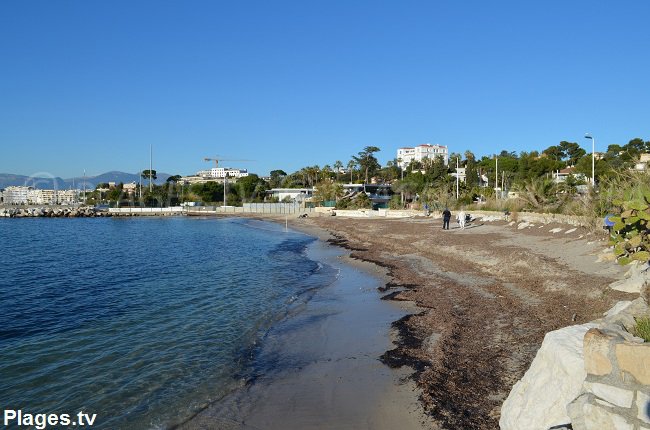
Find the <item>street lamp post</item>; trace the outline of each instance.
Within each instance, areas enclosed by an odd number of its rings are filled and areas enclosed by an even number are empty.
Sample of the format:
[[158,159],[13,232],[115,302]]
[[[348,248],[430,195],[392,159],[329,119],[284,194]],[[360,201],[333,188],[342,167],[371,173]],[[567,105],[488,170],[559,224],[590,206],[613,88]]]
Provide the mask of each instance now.
[[595,139],[588,133],[586,133],[585,136],[586,139],[590,139],[592,142],[592,186],[595,186]]
[[459,196],[459,157],[457,157],[456,174],[456,200],[458,200]]
[[498,182],[498,156],[495,155],[495,191],[496,199],[499,199]]

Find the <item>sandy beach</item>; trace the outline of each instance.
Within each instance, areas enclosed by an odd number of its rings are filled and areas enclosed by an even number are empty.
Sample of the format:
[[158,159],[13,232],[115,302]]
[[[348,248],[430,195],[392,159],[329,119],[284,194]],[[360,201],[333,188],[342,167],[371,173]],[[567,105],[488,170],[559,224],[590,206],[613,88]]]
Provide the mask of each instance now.
[[[326,264],[337,271],[336,280],[330,285],[314,292],[313,296],[284,320],[273,326],[261,342],[261,348],[255,359],[257,377],[240,389],[215,403],[181,426],[183,430],[212,429],[266,430],[277,429],[340,429],[415,430],[434,427],[433,421],[425,415],[418,401],[418,391],[410,368],[392,368],[383,364],[380,357],[386,351],[395,347],[392,322],[418,310],[411,304],[381,300],[381,291],[387,282],[384,269],[373,264],[349,258],[347,251],[320,240],[313,243],[306,252],[310,259]],[[311,235],[318,235],[323,239],[330,237],[322,230],[307,229]]]
[[387,278],[382,290],[386,299],[414,302],[421,310],[393,322],[393,327],[399,331],[398,346],[381,355],[382,362],[393,368],[410,368],[426,413],[435,420],[424,428],[469,429],[497,429],[501,404],[515,382],[522,377],[532,360],[546,332],[598,318],[618,300],[631,299],[630,295],[609,290],[607,285],[621,276],[623,269],[614,263],[597,261],[605,246],[602,235],[566,225],[538,225],[523,229],[505,222],[475,223],[464,229],[441,230],[441,220],[422,217],[406,219],[357,219],[334,217],[313,217],[291,221],[293,226],[325,237],[330,234],[329,242],[350,250],[352,258],[373,263],[386,270]]
[[[289,227],[320,238],[320,244],[313,257],[341,270],[337,283],[315,295],[305,312],[284,323],[302,328],[287,332],[281,323],[266,341],[265,353],[279,353],[278,363],[300,356],[311,357],[311,362],[284,366],[195,417],[183,429],[233,428],[250,429],[298,428],[403,429],[497,429],[501,406],[515,382],[524,375],[548,331],[597,319],[616,302],[636,297],[608,289],[609,283],[620,278],[625,270],[612,261],[600,261],[606,245],[602,234],[562,224],[533,225],[523,229],[505,221],[475,222],[462,231],[454,223],[451,230],[442,230],[441,220],[430,217],[394,219],[319,216],[289,220]],[[284,224],[286,218],[254,216]],[[382,308],[381,302],[400,306]]]

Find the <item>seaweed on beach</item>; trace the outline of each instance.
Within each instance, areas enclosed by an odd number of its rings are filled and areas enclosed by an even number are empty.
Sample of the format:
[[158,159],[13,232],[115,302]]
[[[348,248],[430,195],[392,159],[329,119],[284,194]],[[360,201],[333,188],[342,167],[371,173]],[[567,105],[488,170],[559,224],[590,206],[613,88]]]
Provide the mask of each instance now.
[[347,249],[353,251],[367,251],[367,248],[360,247],[351,245],[348,240],[339,235],[334,235],[333,233],[333,237],[327,240],[327,243]]
[[392,323],[392,327],[398,331],[398,335],[395,348],[386,352],[380,356],[380,361],[391,368],[398,368],[407,366],[415,370],[416,374],[412,375],[414,379],[417,379],[417,375],[430,365],[429,361],[416,358],[410,351],[416,350],[422,347],[422,340],[420,335],[414,330],[413,326],[408,324],[409,320],[418,314],[407,315]]
[[[405,290],[414,290],[418,287],[416,284],[412,284],[406,283],[402,284],[390,281],[392,282],[388,282],[383,286],[377,287],[378,291],[383,292],[396,289]],[[396,294],[402,291],[396,291],[390,294]],[[385,296],[381,298],[385,300],[389,297]],[[399,298],[395,300],[400,300]]]

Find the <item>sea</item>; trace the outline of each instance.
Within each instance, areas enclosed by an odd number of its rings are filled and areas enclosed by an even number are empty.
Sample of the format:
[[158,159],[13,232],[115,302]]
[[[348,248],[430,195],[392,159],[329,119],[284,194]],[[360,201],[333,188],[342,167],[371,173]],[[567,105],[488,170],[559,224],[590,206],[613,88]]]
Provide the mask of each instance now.
[[23,414],[95,414],[93,429],[173,429],[236,390],[250,383],[270,365],[260,358],[260,348],[273,325],[302,311],[314,293],[336,280],[336,269],[309,258],[306,251],[315,238],[267,222],[248,219],[207,219],[183,217],[143,218],[42,218],[0,219],[0,407],[5,410],[21,410]]

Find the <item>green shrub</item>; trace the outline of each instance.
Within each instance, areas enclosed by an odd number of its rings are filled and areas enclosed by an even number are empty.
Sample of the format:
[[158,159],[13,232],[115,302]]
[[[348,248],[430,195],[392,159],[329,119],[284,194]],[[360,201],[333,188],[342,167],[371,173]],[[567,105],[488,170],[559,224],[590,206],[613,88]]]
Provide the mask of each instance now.
[[644,339],[645,342],[650,342],[650,318],[646,317],[637,318],[635,317],[636,326],[634,327],[633,332],[634,336]]
[[610,238],[610,245],[614,245],[614,252],[620,265],[625,265],[633,261],[647,262],[650,258],[650,231],[649,227],[650,217],[650,193],[646,193],[642,198],[633,198],[637,196],[624,195],[624,200],[619,200],[612,202],[621,209],[620,215],[609,218],[616,224],[611,228],[613,232]]

